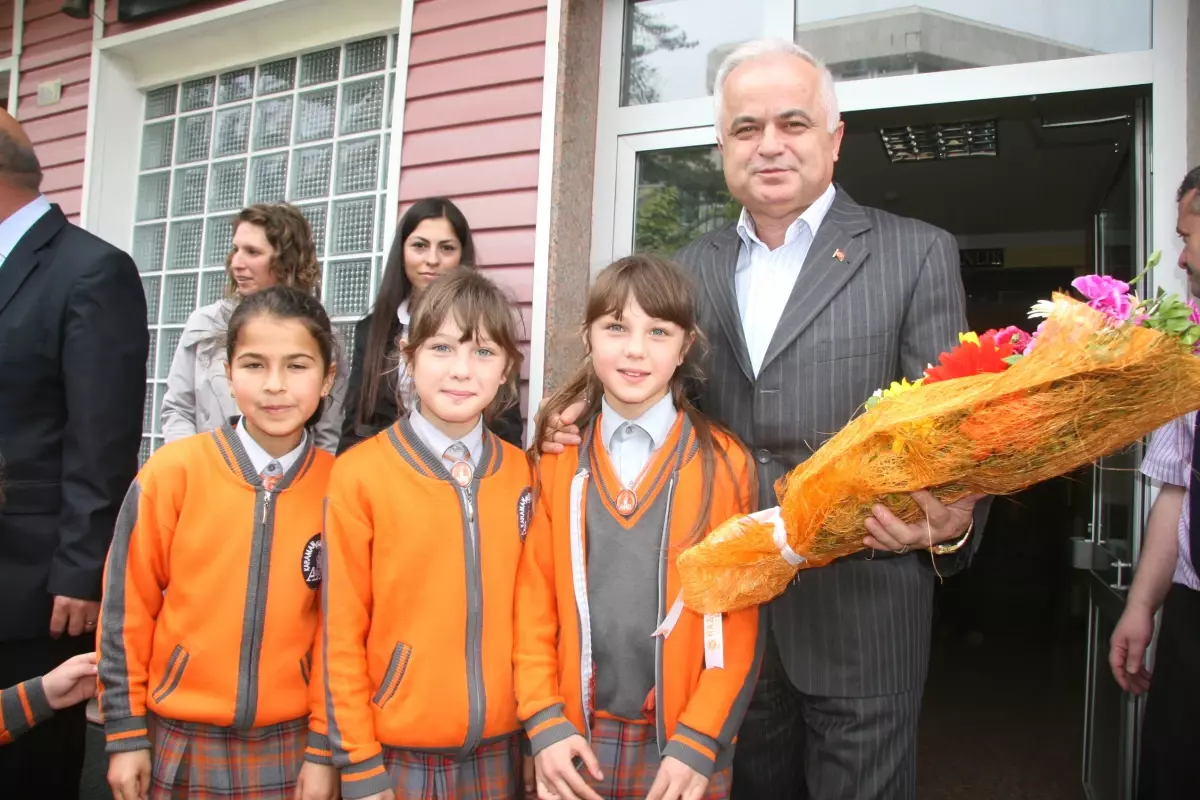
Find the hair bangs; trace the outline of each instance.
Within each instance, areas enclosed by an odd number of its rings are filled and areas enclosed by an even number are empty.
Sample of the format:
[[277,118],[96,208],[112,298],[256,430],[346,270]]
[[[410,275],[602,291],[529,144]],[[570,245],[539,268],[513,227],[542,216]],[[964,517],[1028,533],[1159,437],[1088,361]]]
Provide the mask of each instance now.
[[479,271],[465,266],[437,277],[420,298],[415,309],[407,343],[404,349],[404,356],[411,364],[423,344],[438,334],[449,319],[453,319],[460,331],[459,342],[490,342],[505,354],[508,362],[509,380],[486,415],[489,420],[519,400],[519,377],[524,358],[513,310],[513,303],[495,284]]
[[694,300],[689,278],[679,266],[671,261],[654,256],[634,255],[620,259],[598,276],[589,298],[586,325],[590,325],[603,316],[610,315],[619,320],[632,299],[649,317],[673,323],[688,331],[695,330]]

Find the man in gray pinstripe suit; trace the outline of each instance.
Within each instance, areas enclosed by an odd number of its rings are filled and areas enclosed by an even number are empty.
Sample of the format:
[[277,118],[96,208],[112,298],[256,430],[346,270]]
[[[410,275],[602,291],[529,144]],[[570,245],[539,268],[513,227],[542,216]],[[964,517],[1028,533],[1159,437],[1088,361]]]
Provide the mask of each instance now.
[[[718,70],[714,91],[717,130],[728,188],[744,207],[738,223],[700,238],[678,254],[700,282],[700,322],[710,341],[709,382],[701,398],[704,410],[729,426],[747,443],[759,465],[761,506],[775,505],[773,484],[852,418],[873,391],[903,377],[915,378],[967,328],[956,243],[948,233],[926,224],[860,206],[831,182],[842,136],[831,74],[815,58],[789,42],[752,42],[731,53]],[[756,696],[740,732],[734,770],[734,800],[808,797],[814,800],[915,798],[916,727],[928,661],[935,569],[945,576],[963,567],[979,539],[969,537],[976,497],[945,507],[925,493],[917,494],[928,522],[906,525],[880,506],[864,532],[871,556],[844,559],[825,568],[806,572],[769,609],[772,635]]]
[[[703,410],[734,430],[751,449],[759,468],[761,507],[777,504],[772,485],[851,419],[873,391],[905,376],[915,378],[967,328],[956,243],[946,231],[859,205],[831,182],[842,134],[832,76],[814,57],[789,42],[750,42],[730,54],[718,71],[714,89],[717,131],[728,189],[745,206],[739,222],[699,238],[677,255],[697,279],[701,327],[709,341],[708,381],[699,398]],[[734,800],[877,800],[915,797],[916,729],[928,658],[935,572],[948,575],[965,566],[979,540],[970,532],[977,497],[944,507],[927,493],[916,493],[927,520],[907,525],[879,506],[863,535],[871,556],[846,558],[822,569],[807,571],[769,608],[772,635],[755,696],[739,735],[734,771]],[[563,414],[549,453],[579,441],[573,423],[582,407]]]

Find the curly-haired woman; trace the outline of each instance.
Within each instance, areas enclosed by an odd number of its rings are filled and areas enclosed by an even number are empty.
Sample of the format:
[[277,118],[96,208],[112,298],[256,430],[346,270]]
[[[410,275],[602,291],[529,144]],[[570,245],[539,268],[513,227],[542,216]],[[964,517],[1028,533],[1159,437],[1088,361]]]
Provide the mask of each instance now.
[[[173,358],[162,408],[162,430],[167,442],[220,427],[238,412],[225,374],[224,337],[230,315],[240,299],[276,285],[288,285],[316,295],[321,273],[310,225],[298,209],[287,203],[258,204],[243,209],[232,221],[234,232],[232,247],[225,263],[230,282],[225,297],[190,314]],[[337,380],[314,432],[316,445],[332,453],[336,449],[341,422],[346,370],[339,363]]]

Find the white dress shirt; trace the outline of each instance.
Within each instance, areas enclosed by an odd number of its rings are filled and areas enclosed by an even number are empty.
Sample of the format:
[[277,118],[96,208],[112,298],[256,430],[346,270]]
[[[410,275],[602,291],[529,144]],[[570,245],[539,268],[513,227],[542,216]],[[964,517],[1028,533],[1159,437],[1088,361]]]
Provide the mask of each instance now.
[[[396,383],[397,391],[405,410],[410,411],[415,408],[417,400],[411,375],[404,354],[397,350]],[[411,319],[409,299],[404,299],[397,309],[397,317],[400,323],[400,340],[406,340],[410,331]]]
[[613,467],[625,488],[633,488],[646,465],[665,442],[675,422],[677,415],[672,396],[669,391],[665,396],[635,420],[627,420],[611,408],[606,399],[602,399],[601,437]]
[[51,204],[43,195],[39,196],[24,206],[2,222],[0,222],[0,269],[20,241],[40,218],[51,209]]
[[[444,460],[444,454],[453,444],[458,443],[466,447],[469,454],[469,461],[473,469],[477,469],[483,447],[483,424],[481,416],[472,430],[460,439],[453,439],[441,431],[422,415],[418,407],[409,416],[410,424],[418,437],[434,455]],[[446,468],[450,469],[451,463],[445,463]]]
[[251,461],[255,472],[261,476],[268,468],[272,462],[278,462],[277,474],[281,477],[288,472],[297,461],[302,453],[306,444],[308,431],[304,431],[297,447],[277,459],[265,451],[252,437],[246,429],[245,418],[241,416],[235,428],[238,437]]
[[786,230],[784,244],[772,250],[758,238],[752,217],[743,207],[737,226],[737,231],[742,241],[735,272],[735,288],[745,337],[752,367],[757,376],[770,343],[816,234],[833,202],[836,191],[831,183],[820,197]]

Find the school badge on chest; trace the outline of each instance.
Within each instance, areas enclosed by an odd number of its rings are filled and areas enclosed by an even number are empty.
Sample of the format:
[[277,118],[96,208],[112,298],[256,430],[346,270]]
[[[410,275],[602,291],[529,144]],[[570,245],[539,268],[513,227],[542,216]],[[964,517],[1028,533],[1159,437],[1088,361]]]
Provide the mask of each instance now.
[[637,506],[637,498],[633,491],[629,489],[623,489],[617,493],[615,503],[617,511],[623,516],[627,517],[633,514]]
[[468,461],[457,461],[452,466],[450,470],[451,476],[459,486],[465,488],[469,486],[473,479],[473,469]]
[[321,571],[322,539],[319,533],[309,539],[303,550],[301,568],[306,585],[312,589],[318,589],[321,583],[322,576]]
[[524,489],[519,498],[517,512],[520,540],[524,542],[526,537],[531,519],[533,501],[531,488],[528,487]]

